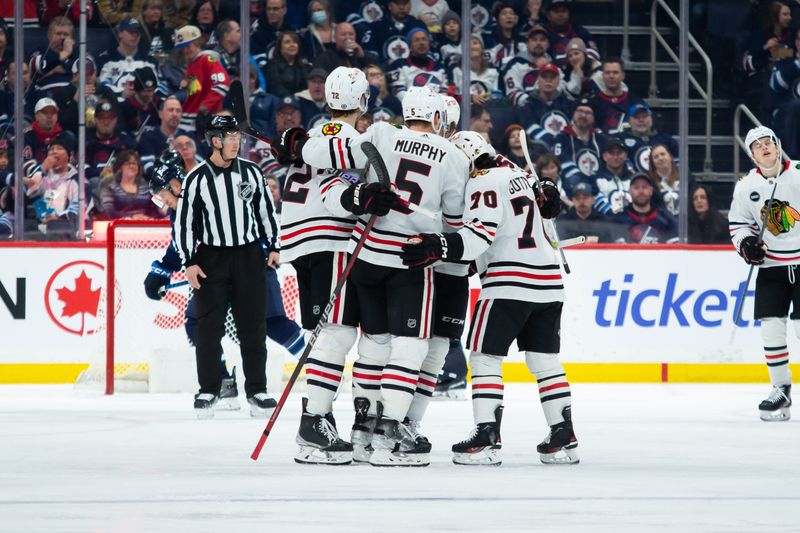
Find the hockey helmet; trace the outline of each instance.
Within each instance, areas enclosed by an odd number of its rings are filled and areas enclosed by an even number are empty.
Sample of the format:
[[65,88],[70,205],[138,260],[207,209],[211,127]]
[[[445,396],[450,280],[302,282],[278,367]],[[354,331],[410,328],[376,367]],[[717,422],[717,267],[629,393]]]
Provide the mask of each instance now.
[[428,86],[422,87],[412,87],[408,89],[402,101],[403,117],[405,121],[416,120],[428,122],[433,126],[436,113],[439,113],[439,126],[433,128],[437,133],[445,127],[445,106],[444,101],[441,95],[433,90]]
[[359,69],[340,66],[333,70],[325,80],[325,94],[327,103],[330,109],[346,111],[359,109],[362,113],[367,112],[369,96],[369,84],[364,73]]
[[753,160],[753,155],[752,146],[754,142],[765,137],[769,137],[778,147],[780,152],[780,142],[773,130],[764,126],[758,126],[748,131],[745,140],[745,148],[748,155]]
[[491,146],[487,143],[481,135],[472,131],[459,131],[451,137],[451,142],[465,154],[470,161],[470,167],[473,171],[475,167],[475,161],[483,155],[489,155],[491,158],[493,150],[490,150]]
[[205,131],[205,138],[209,146],[213,146],[211,140],[214,137],[218,137],[223,138],[228,133],[239,132],[239,124],[235,117],[226,115],[214,115],[209,122]]
[[460,106],[457,100],[451,96],[447,95],[442,96],[445,106],[445,120],[447,133],[451,130],[455,132],[458,128],[460,117]]
[[169,148],[163,151],[155,165],[153,173],[149,181],[151,193],[154,195],[158,194],[161,190],[167,189],[171,186],[170,181],[174,179],[182,182],[185,170],[185,164],[179,153],[173,149]]

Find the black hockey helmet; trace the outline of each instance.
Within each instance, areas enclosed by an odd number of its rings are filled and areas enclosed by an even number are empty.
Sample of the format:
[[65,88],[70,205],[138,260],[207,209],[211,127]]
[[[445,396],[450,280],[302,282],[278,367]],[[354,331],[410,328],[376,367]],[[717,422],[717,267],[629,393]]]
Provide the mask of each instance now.
[[235,117],[224,115],[214,115],[209,122],[205,131],[205,139],[209,146],[213,146],[211,142],[211,138],[218,136],[221,138],[228,133],[239,132],[239,124]]
[[185,164],[179,153],[175,149],[167,148],[160,156],[156,164],[152,175],[150,178],[150,190],[153,195],[157,194],[162,190],[170,188],[170,181],[175,178],[182,183],[185,170]]

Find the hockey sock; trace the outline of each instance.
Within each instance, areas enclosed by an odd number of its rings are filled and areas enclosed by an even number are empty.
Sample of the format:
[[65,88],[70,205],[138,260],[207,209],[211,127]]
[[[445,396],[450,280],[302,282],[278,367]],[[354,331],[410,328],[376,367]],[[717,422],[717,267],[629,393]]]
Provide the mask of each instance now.
[[307,410],[310,414],[324,416],[331,412],[333,400],[342,378],[346,356],[356,339],[357,333],[355,328],[326,324],[322,329],[310,353],[305,368],[307,380],[308,396]]
[[503,357],[473,351],[470,355],[470,367],[472,374],[472,394],[473,416],[476,425],[482,423],[495,422],[495,410],[503,404],[503,398],[504,388],[502,374],[502,365]]
[[525,352],[526,364],[536,378],[541,402],[547,424],[551,426],[564,421],[562,413],[564,408],[571,405],[571,396],[570,387],[563,366],[558,358],[558,354],[550,354],[534,352]]
[[266,319],[267,334],[269,338],[286,348],[292,355],[296,356],[301,352],[305,345],[303,333],[298,324],[287,318],[284,314],[272,317]]
[[220,374],[220,375],[222,379],[228,379],[232,377],[227,368],[226,361],[223,354],[221,361]]
[[419,377],[413,399],[408,411],[407,416],[410,420],[421,421],[431,400],[437,381],[437,377],[444,363],[445,357],[449,348],[450,340],[442,337],[433,337],[429,340],[428,353],[420,369]]
[[377,401],[381,401],[381,377],[383,370],[391,355],[391,335],[387,333],[378,335],[370,334],[363,334],[358,341],[358,358],[353,365],[353,398],[363,397],[368,399],[370,404],[368,414],[372,416],[376,416]]
[[451,379],[464,379],[467,375],[467,363],[462,344],[460,339],[451,339],[449,343],[449,350],[446,355],[442,370],[441,369],[440,380]]
[[[787,332],[786,318],[777,318],[771,317],[762,319],[761,330],[762,339],[764,346],[764,352],[771,383],[773,386],[777,386],[791,384],[791,373],[789,369],[789,353],[786,340]],[[800,321],[792,320],[796,333],[800,333]]]
[[407,414],[417,387],[419,372],[423,362],[428,353],[428,339],[392,336],[391,345],[391,354],[388,364],[384,367],[381,377],[381,394],[385,417],[402,422]]

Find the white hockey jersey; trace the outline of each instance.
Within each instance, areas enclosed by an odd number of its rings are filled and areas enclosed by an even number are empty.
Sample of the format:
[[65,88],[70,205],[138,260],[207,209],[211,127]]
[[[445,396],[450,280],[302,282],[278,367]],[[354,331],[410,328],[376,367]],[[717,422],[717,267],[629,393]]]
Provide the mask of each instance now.
[[[352,161],[356,168],[365,168],[368,160],[359,146],[364,142],[372,142],[383,157],[391,180],[397,192],[403,199],[442,215],[436,220],[404,208],[393,208],[387,216],[379,217],[358,257],[375,265],[406,269],[399,256],[401,248],[408,238],[419,233],[433,233],[442,232],[442,221],[457,229],[461,227],[461,221],[464,208],[464,188],[467,180],[469,164],[467,157],[451,143],[434,134],[414,131],[402,126],[380,122],[374,124],[363,134],[350,139],[313,137],[308,140],[303,149],[303,158],[306,163],[319,168],[348,168]],[[365,216],[358,219],[347,251],[352,252],[366,225],[369,217]],[[326,202],[335,203],[345,187],[345,180],[338,180],[326,192]],[[378,182],[374,169],[370,168],[367,178],[368,182]]]
[[498,167],[481,171],[469,181],[466,188],[464,226],[458,233],[464,241],[464,259],[475,259],[481,281],[481,299],[507,299],[519,301],[542,303],[565,300],[563,281],[558,260],[544,229],[545,220],[541,217],[529,176],[518,168]]
[[[791,160],[784,163],[784,168],[777,178],[777,185],[763,238],[767,248],[765,261],[763,267],[800,264],[800,206],[800,161]],[[757,237],[763,224],[764,216],[776,178],[765,178],[758,169],[753,169],[736,183],[729,215],[729,228],[733,244],[738,250],[744,238],[751,235]]]
[[[334,182],[348,186],[351,184],[332,170],[316,168],[306,164],[297,164],[289,167],[282,197],[281,228],[281,257],[283,261],[288,262],[311,253],[334,251],[345,251],[355,224],[355,217],[339,205],[337,210],[334,202],[325,203],[324,195]],[[356,137],[359,133],[347,123],[332,121],[314,128],[308,132],[310,137],[323,139]],[[349,162],[345,162],[348,168],[352,168]]]

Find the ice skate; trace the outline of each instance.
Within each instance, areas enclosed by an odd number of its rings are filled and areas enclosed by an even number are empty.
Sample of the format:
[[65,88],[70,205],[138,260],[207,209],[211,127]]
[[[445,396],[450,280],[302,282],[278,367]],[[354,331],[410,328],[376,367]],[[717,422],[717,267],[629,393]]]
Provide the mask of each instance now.
[[250,415],[255,418],[268,417],[277,405],[276,400],[272,398],[265,392],[261,392],[247,398],[247,400],[250,405]]
[[439,400],[467,400],[467,386],[466,377],[461,378],[446,378],[437,383],[433,394],[433,398]]
[[216,409],[222,411],[235,411],[240,409],[240,404],[238,398],[238,388],[235,375],[235,367],[231,373],[231,377],[223,379],[221,385],[219,400],[216,405]]
[[577,439],[574,433],[571,418],[571,406],[566,406],[562,413],[564,421],[552,426],[550,432],[542,443],[537,446],[537,450],[540,454],[540,460],[545,464],[575,464],[579,463],[579,458],[576,451],[578,444]]
[[372,437],[377,419],[376,417],[368,415],[368,411],[370,404],[368,398],[354,398],[355,418],[352,428],[351,439],[353,450],[353,461],[359,463],[368,463],[373,450],[371,445]]
[[197,393],[194,398],[194,409],[198,419],[210,419],[214,417],[214,409],[218,399],[216,395],[209,393]]
[[791,399],[791,385],[782,385],[780,386],[775,386],[769,396],[759,404],[760,418],[764,421],[787,421],[791,419],[790,408],[792,404]]
[[406,417],[403,422],[403,424],[414,439],[420,450],[428,450],[424,453],[430,453],[432,447],[430,442],[426,436],[421,433],[420,428],[420,424],[418,421],[412,420]]
[[369,459],[370,464],[374,466],[403,466],[420,467],[429,465],[429,446],[418,445],[413,435],[409,432],[407,427],[398,421],[380,416],[382,412],[382,407],[379,401],[378,406],[378,420],[373,434],[372,443],[373,451]]
[[503,406],[499,406],[495,411],[495,422],[481,423],[477,425],[467,439],[452,446],[453,462],[458,465],[500,465],[502,461],[500,454],[501,446],[500,430]]
[[298,452],[295,456],[295,462],[303,464],[318,464],[341,465],[352,463],[352,445],[340,438],[336,429],[332,413],[329,413],[325,416],[313,415],[307,411],[307,398],[302,399],[303,412],[296,440],[300,447]]

